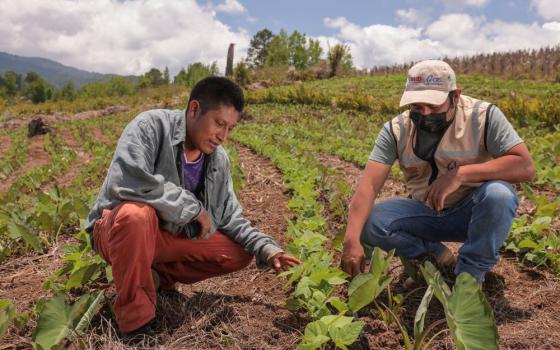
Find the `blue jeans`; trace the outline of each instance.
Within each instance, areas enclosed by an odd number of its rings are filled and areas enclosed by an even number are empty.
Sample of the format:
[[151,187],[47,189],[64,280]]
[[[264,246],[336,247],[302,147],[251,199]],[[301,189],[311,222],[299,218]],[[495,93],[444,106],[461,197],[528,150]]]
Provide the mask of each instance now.
[[396,254],[409,258],[421,258],[427,256],[439,256],[444,248],[442,241],[455,242],[465,242],[459,251],[455,273],[468,272],[480,282],[484,281],[484,275],[499,261],[499,250],[507,236],[518,206],[517,196],[510,183],[502,181],[487,181],[454,206],[440,212],[433,210],[417,200],[405,198],[391,199],[376,204],[362,231],[361,240],[363,245],[373,247],[377,246],[385,250],[396,249]]

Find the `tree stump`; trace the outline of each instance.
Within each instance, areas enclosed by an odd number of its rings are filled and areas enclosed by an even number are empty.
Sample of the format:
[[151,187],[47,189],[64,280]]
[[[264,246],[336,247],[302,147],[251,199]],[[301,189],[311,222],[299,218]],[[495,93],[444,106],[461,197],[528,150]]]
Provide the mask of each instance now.
[[41,119],[43,118],[37,118],[32,120],[31,120],[28,125],[28,132],[27,136],[30,138],[35,136],[38,135],[42,135],[47,133],[50,132],[50,129],[46,123]]

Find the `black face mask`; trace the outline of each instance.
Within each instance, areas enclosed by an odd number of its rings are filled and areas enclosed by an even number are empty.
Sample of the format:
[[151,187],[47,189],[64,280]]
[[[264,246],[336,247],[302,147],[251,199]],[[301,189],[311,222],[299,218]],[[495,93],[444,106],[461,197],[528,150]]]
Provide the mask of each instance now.
[[439,134],[445,131],[450,124],[454,120],[447,121],[447,114],[450,109],[453,108],[453,100],[451,97],[451,103],[449,108],[447,111],[438,113],[432,113],[428,115],[423,115],[418,112],[410,111],[410,117],[416,126],[418,128],[431,133]]
[[446,118],[447,112],[435,113],[430,114],[425,116],[418,112],[411,111],[410,116],[412,120],[418,128],[431,133],[440,133],[444,131],[450,125],[452,121],[447,121]]

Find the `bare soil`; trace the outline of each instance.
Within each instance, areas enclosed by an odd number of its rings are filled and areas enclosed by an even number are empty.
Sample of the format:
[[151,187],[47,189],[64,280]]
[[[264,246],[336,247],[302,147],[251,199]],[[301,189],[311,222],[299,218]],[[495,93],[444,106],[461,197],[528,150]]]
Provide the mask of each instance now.
[[44,139],[45,135],[39,135],[32,137],[28,147],[28,158],[27,163],[18,169],[11,175],[7,179],[0,183],[0,193],[2,193],[9,189],[10,187],[20,176],[33,169],[45,166],[49,164],[49,157],[48,153],[44,149]]
[[[80,341],[85,348],[106,349],[153,348],[170,349],[292,349],[297,346],[308,319],[302,314],[294,314],[283,307],[288,295],[283,279],[279,279],[270,271],[258,270],[254,264],[239,272],[190,285],[180,285],[177,293],[159,293],[156,324],[141,341],[133,345],[125,345],[117,332],[109,308],[105,307],[95,319],[91,333]],[[513,258],[503,257],[484,283],[483,289],[494,311],[500,335],[500,346],[504,349],[560,349],[560,281],[544,269],[520,267]],[[237,146],[246,181],[239,196],[246,217],[264,232],[273,236],[285,247],[287,223],[293,216],[286,207],[289,197],[284,188],[280,172],[266,159],[241,146]],[[41,286],[47,277],[62,265],[62,247],[73,239],[63,235],[59,243],[48,248],[47,252],[7,258],[0,267],[0,298],[13,299],[19,312],[30,310],[38,299],[50,295]],[[402,349],[403,340],[396,325],[386,326],[370,307],[360,312],[360,319],[366,323],[361,341],[351,347],[354,349]],[[30,161],[0,185],[0,193],[19,176],[34,167],[48,165],[48,156],[43,149],[43,136],[36,136],[29,147]],[[338,170],[341,179],[355,185],[362,170],[355,165],[330,155],[321,155],[323,165]],[[5,339],[0,343],[0,349],[29,349],[34,323],[33,318],[21,332],[10,329]],[[409,331],[423,292],[421,288],[408,298],[400,312],[400,317]],[[405,195],[404,184],[391,174],[379,198],[383,199]],[[391,266],[396,281],[392,287],[395,293],[404,293],[402,282],[406,277],[396,258]],[[78,163],[85,164],[89,155],[80,156],[80,146],[68,130],[60,129],[66,144],[79,153]],[[427,323],[444,317],[441,308],[434,301],[430,307]],[[455,349],[451,339],[447,336],[442,338],[433,346],[437,349]],[[519,213],[529,213],[534,209],[528,201],[522,198]],[[60,179],[62,185],[72,180],[75,175],[71,171]],[[92,129],[97,138],[109,142],[99,129]],[[450,245],[455,252],[461,244]]]
[[[24,256],[11,256],[0,265],[0,299],[8,299],[14,302],[18,313],[26,312],[31,312],[36,302],[42,298],[51,297],[51,292],[42,288],[43,284],[50,275],[63,266],[63,261],[62,259],[64,246],[75,241],[71,236],[61,236],[57,244],[51,244],[45,252],[40,252],[31,254]],[[32,317],[26,327],[20,331],[16,331],[12,328],[9,329],[7,335],[0,343],[0,349],[31,349],[31,334],[35,326],[35,319]]]
[[[542,269],[519,266],[516,259],[502,256],[498,264],[487,276],[483,289],[494,311],[500,337],[500,348],[505,349],[560,349],[560,285],[560,280],[548,271]],[[367,314],[360,318],[366,323],[365,332],[371,349],[402,349],[402,338],[395,323],[389,328],[381,321],[372,319],[371,314],[374,310],[370,308],[359,314]],[[331,155],[323,155],[321,159],[323,163],[338,170],[345,176],[345,180],[355,185],[361,172],[360,167]],[[410,332],[412,328],[414,315],[423,295],[423,290],[413,294],[405,303],[401,316]],[[390,175],[378,199],[383,199],[405,195],[405,188],[402,182]],[[391,267],[397,283],[393,285],[394,293],[407,293],[401,286],[406,276],[397,258],[393,260]],[[426,324],[445,317],[440,307],[433,301]],[[454,349],[451,337],[447,336],[435,343],[433,348],[442,349]],[[532,204],[525,198],[521,198],[518,214],[531,210]],[[461,243],[446,243],[456,253]],[[382,295],[380,300],[386,300],[386,296]],[[453,275],[447,277],[453,280]]]
[[100,128],[93,128],[92,130],[94,134],[96,140],[97,140],[105,144],[111,144],[114,142],[105,135],[103,133]]
[[3,135],[1,136],[0,137],[0,155],[3,156],[6,151],[10,148],[11,144],[11,138],[7,135]]
[[36,114],[14,119],[0,123],[0,129],[14,129],[26,126],[32,119],[41,118],[47,125],[52,126],[58,122],[62,122],[66,121],[88,119],[112,115],[115,114],[124,113],[130,111],[129,107],[121,105],[117,105],[98,110],[86,111],[75,114],[69,114],[60,112],[56,112],[52,114]]
[[[70,185],[76,176],[78,176],[83,166],[95,158],[83,149],[72,133],[68,128],[61,128],[56,130],[56,132],[59,132],[62,139],[66,146],[72,149],[76,152],[76,158],[74,162],[70,167],[68,171],[63,175],[55,180],[55,184],[60,187],[64,187]],[[53,184],[47,184],[42,187],[42,190],[51,185]]]

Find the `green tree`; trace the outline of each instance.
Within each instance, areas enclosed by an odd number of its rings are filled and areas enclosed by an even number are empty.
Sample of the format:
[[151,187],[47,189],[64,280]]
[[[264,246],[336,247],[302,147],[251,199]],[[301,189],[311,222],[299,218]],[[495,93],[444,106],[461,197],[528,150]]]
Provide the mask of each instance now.
[[173,84],[180,85],[187,85],[186,80],[187,82],[187,77],[186,72],[184,68],[181,68],[181,69],[175,77],[174,76]]
[[164,83],[164,78],[161,71],[157,68],[153,68],[145,74],[145,77],[150,81],[149,86],[153,87],[157,86],[165,84]]
[[290,50],[288,44],[288,37],[287,33],[282,29],[279,34],[274,36],[270,42],[265,48],[266,52],[265,66],[271,67],[278,66],[284,66],[289,64],[290,54]]
[[219,71],[217,64],[218,63],[214,61],[211,65],[206,65],[200,62],[193,63],[188,66],[186,71],[182,68],[174,79],[174,83],[179,85],[183,85],[192,87],[199,81],[207,77],[212,76],[218,75]]
[[168,85],[170,82],[169,70],[167,66],[166,66],[163,73],[163,83],[166,85]]
[[294,66],[298,69],[303,69],[308,67],[309,61],[309,54],[307,50],[307,39],[305,35],[300,33],[296,30],[288,37],[289,59],[289,64]]
[[247,61],[249,65],[255,68],[258,68],[263,66],[266,60],[267,54],[266,48],[272,39],[274,35],[271,31],[265,28],[265,29],[258,31],[253,37],[250,42],[250,46],[247,52]]
[[30,84],[42,78],[35,72],[31,71],[32,72],[27,72],[25,77],[24,82]]
[[93,98],[97,97],[106,96],[108,95],[107,86],[106,82],[96,81],[95,82],[91,82],[84,85],[80,88],[79,92],[79,96],[81,96],[89,98]]
[[238,62],[234,69],[233,75],[235,82],[242,86],[248,85],[251,82],[250,71],[245,62],[241,61],[239,62]]
[[131,95],[133,92],[133,85],[130,79],[125,77],[119,76],[115,76],[110,79],[111,80],[107,83],[108,85],[107,91],[110,96],[120,96]]
[[25,96],[31,100],[35,104],[44,102],[52,97],[53,93],[53,89],[44,79],[40,78],[40,79],[34,81],[28,85],[25,92]]
[[320,61],[320,57],[322,53],[322,49],[318,40],[309,39],[308,46],[307,50],[309,58],[308,64],[311,66],[318,64]]
[[21,77],[16,74],[15,72],[11,71],[7,71],[4,75],[4,89],[6,93],[6,95],[11,97],[16,96],[20,87],[20,84],[18,84],[18,80],[20,82],[21,81]]
[[77,91],[72,81],[70,79],[60,90],[60,97],[65,100],[70,101],[74,101],[77,97]]

